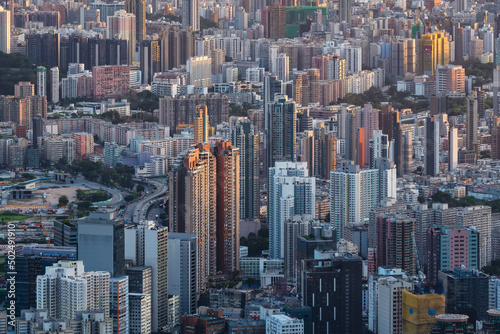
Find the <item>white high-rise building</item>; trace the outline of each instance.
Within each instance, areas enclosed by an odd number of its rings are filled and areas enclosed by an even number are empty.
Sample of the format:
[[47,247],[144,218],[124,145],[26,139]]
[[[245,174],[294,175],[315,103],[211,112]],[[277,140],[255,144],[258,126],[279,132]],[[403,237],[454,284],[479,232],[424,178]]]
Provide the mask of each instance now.
[[455,12],[458,13],[466,12],[468,8],[468,0],[455,0]]
[[10,53],[11,43],[11,15],[10,11],[4,10],[4,8],[0,6],[0,51],[6,53]]
[[304,334],[304,323],[303,319],[292,318],[284,314],[274,314],[266,317],[266,334],[283,334],[287,333],[300,334]]
[[315,217],[315,177],[309,177],[308,170],[306,162],[281,162],[277,161],[274,167],[269,168],[268,214],[270,234],[270,258],[280,259],[284,257],[284,247],[285,235],[284,224],[291,216],[296,215],[308,214]]
[[340,50],[340,56],[346,60],[346,69],[347,73],[351,74],[356,73],[362,71],[362,48],[360,47],[348,45],[341,45]]
[[378,312],[378,333],[397,334],[402,332],[402,322],[403,324],[402,313],[403,308],[402,293],[402,289],[410,289],[414,286],[412,283],[405,280],[396,278],[389,276],[389,277],[378,278],[378,304],[377,308]]
[[42,66],[38,66],[37,69],[37,95],[42,96],[46,96],[47,94],[47,72],[46,68]]
[[53,103],[55,103],[59,102],[59,69],[57,66],[52,68],[51,69],[50,73],[51,77],[51,99]]
[[275,66],[275,73],[278,79],[278,80],[282,80],[283,82],[287,82],[289,79],[289,58],[286,54],[282,53],[281,53],[275,58],[274,62]]
[[186,29],[190,28],[193,31],[200,31],[200,6],[198,0],[187,0],[182,2],[182,29]]
[[46,273],[37,277],[37,309],[44,309],[48,310],[50,317],[57,318],[75,320],[77,311],[83,311],[89,309],[100,309],[104,311],[106,316],[109,316],[109,286],[110,274],[107,272],[84,272],[84,266],[82,261],[61,261],[46,269]]
[[449,132],[449,147],[448,158],[449,170],[452,171],[456,169],[458,165],[458,129],[454,127],[452,127]]
[[369,211],[379,203],[379,170],[375,169],[368,169],[360,170],[358,165],[351,162],[350,164],[346,163],[337,170],[331,172],[330,179],[330,210],[331,222],[333,226],[337,231],[337,240],[344,238],[344,230],[348,223],[358,223],[369,217]]
[[128,276],[124,276],[122,277],[114,277],[110,279],[109,283],[109,288],[110,316],[113,321],[113,332],[118,333],[129,334],[129,283]]
[[181,315],[188,314],[192,314],[196,313],[197,290],[196,291],[197,284],[196,279],[197,275],[196,270],[196,259],[197,241],[196,234],[180,233],[168,233],[168,251],[169,255],[168,260],[168,267],[177,269],[168,271],[168,291],[169,295],[179,295],[179,312]]
[[206,87],[211,86],[212,69],[212,58],[205,56],[201,56],[197,57],[192,57],[187,61],[186,66],[186,70],[189,74],[190,84],[194,86],[201,86]]
[[168,247],[167,238],[168,232],[166,227],[155,227],[154,221],[146,221],[136,227],[131,229],[125,229],[125,258],[133,261],[136,266],[151,266],[152,270],[151,319],[151,327],[153,332],[159,331],[162,327],[167,325],[168,319],[168,274],[167,270],[168,260]]

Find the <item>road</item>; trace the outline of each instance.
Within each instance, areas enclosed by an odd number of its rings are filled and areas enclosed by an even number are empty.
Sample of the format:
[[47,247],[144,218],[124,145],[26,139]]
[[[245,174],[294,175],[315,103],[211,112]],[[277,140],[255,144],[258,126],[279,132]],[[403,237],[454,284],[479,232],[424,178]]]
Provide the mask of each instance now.
[[119,190],[115,188],[111,188],[101,184],[94,182],[89,181],[83,178],[76,178],[75,183],[79,183],[84,184],[90,188],[93,189],[99,189],[104,190],[111,194],[112,195],[112,199],[108,202],[104,203],[96,204],[94,205],[100,207],[107,206],[118,207],[124,203],[124,198],[123,193]]
[[127,206],[127,210],[129,213],[133,212],[131,219],[133,223],[138,223],[143,220],[147,220],[147,213],[150,205],[153,204],[152,202],[157,199],[163,199],[167,192],[168,187],[166,183],[155,182],[154,180],[150,182],[157,187],[153,193],[146,196],[144,198],[133,205],[133,209]]

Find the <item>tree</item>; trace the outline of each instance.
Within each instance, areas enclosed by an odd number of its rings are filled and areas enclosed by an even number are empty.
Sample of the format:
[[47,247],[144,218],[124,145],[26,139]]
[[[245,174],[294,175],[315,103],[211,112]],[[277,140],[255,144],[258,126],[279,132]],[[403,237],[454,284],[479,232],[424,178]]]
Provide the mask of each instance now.
[[59,197],[59,207],[66,206],[69,202],[69,200],[67,196],[65,195],[63,195]]
[[146,188],[142,185],[140,184],[136,186],[136,190],[137,192],[142,193],[145,189]]

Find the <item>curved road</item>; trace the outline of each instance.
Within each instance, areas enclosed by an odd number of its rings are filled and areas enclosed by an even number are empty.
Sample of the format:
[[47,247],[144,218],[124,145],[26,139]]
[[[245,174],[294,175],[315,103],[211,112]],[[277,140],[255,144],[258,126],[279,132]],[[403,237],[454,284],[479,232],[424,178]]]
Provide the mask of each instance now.
[[128,210],[133,210],[132,218],[132,222],[138,223],[142,220],[147,220],[147,212],[150,206],[150,202],[157,199],[162,196],[166,195],[168,188],[166,183],[162,183],[153,181],[149,182],[157,187],[155,191],[151,194],[145,197]]
[[94,205],[100,207],[107,206],[119,206],[123,204],[124,200],[123,193],[115,188],[111,188],[107,186],[94,182],[89,181],[83,178],[77,178],[74,183],[80,183],[84,184],[90,188],[98,190],[96,189],[104,190],[108,192],[112,195],[112,199],[108,202],[96,204]]

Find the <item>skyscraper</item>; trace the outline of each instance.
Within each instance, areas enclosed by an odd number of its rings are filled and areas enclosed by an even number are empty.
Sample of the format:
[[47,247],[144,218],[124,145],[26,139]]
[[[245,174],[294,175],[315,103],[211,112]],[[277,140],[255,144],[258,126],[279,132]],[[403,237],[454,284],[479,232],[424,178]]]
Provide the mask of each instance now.
[[42,66],[38,66],[37,69],[37,95],[43,96],[47,96],[47,72],[46,68]]
[[357,161],[357,148],[358,150],[357,132],[356,109],[351,105],[342,104],[341,106],[342,108],[339,116],[338,125],[339,128],[338,135],[340,139],[344,139],[345,143],[344,155],[344,159],[352,161]]
[[217,141],[212,151],[215,157],[217,166],[216,171],[216,179],[217,195],[216,206],[217,216],[216,220],[217,240],[217,271],[227,274],[233,273],[239,269],[239,229],[240,209],[239,205],[240,201],[240,156],[238,148],[231,145],[231,141]]
[[491,251],[492,244],[491,225],[492,216],[491,211],[491,207],[479,205],[475,206],[465,207],[458,211],[457,216],[457,224],[460,226],[475,228],[479,234],[479,269],[490,264],[492,256]]
[[204,291],[208,282],[208,277],[216,273],[217,256],[216,249],[217,226],[216,207],[217,194],[216,175],[216,159],[210,151],[209,144],[198,144],[194,148],[190,149],[184,157],[182,163],[175,166],[169,176],[169,231],[174,232],[196,234],[198,238],[197,247],[197,291]]
[[427,117],[425,123],[425,146],[424,167],[425,175],[436,176],[439,174],[439,146],[440,142],[439,127],[439,121],[434,117]]
[[53,67],[50,71],[51,94],[51,100],[54,104],[59,102],[59,68],[57,67]]
[[460,93],[465,93],[465,70],[462,66],[456,65],[438,65],[436,72],[436,94],[439,95],[439,93],[451,93],[455,92]]
[[276,162],[275,167],[269,168],[269,181],[268,202],[270,243],[270,257],[277,259],[284,258],[284,227],[285,221],[293,215],[300,214],[309,214],[315,217],[315,212],[316,208],[315,203],[315,178],[308,175],[307,163],[303,162]]
[[42,115],[37,115],[33,118],[32,125],[32,140],[33,148],[38,148],[38,138],[43,137],[43,120],[41,116]]
[[125,263],[124,254],[124,225],[123,221],[116,221],[99,217],[94,218],[90,217],[79,221],[78,226],[78,260],[82,261],[88,270],[93,271],[109,271],[113,277],[123,276]]
[[448,163],[449,171],[453,171],[457,168],[458,162],[458,130],[456,127],[452,127],[449,132],[449,140],[448,159]]
[[45,309],[49,312],[49,316],[54,318],[75,320],[77,311],[92,310],[102,309],[107,317],[109,314],[109,288],[110,274],[104,271],[88,272],[84,272],[84,266],[82,261],[61,261],[45,268],[45,274],[37,276],[37,289],[36,293],[37,299],[36,309]]
[[192,314],[196,313],[197,301],[197,270],[196,266],[197,260],[197,239],[196,234],[178,233],[169,232],[168,237],[168,251],[169,255],[168,262],[168,267],[177,269],[168,271],[168,293],[171,295],[179,295],[179,312],[181,315],[188,314]]
[[379,202],[378,194],[379,186],[379,171],[375,169],[366,169],[362,170],[351,161],[350,163],[344,163],[338,170],[330,172],[330,215],[331,223],[337,232],[337,240],[344,238],[345,232],[344,230],[348,223],[355,222],[361,222],[368,217],[370,210],[374,208]]
[[159,39],[157,40],[144,40],[140,41],[140,65],[143,81],[141,81],[145,84],[151,84],[155,73],[162,72],[162,51],[165,52],[163,40]]
[[479,154],[480,144],[478,140],[479,103],[479,97],[477,91],[474,90],[469,93],[466,103],[467,103],[467,150],[476,154],[476,156]]
[[200,17],[199,0],[187,0],[182,3],[182,29],[189,29],[193,31],[200,31]]
[[208,143],[209,122],[209,118],[206,104],[205,106],[202,104],[197,106],[194,118],[194,141],[197,145],[197,143]]
[[206,87],[211,86],[211,81],[212,71],[211,73],[212,65],[212,59],[207,56],[201,56],[197,57],[193,57],[189,58],[186,64],[186,70],[189,74],[189,81],[191,85],[196,86],[201,86]]
[[135,15],[136,19],[136,39],[139,43],[144,40],[146,35],[146,0],[126,0],[125,3],[125,12]]
[[465,227],[451,227],[434,225],[427,230],[427,278],[429,282],[438,283],[438,271],[450,271],[457,267],[464,266],[470,269],[478,269],[479,261],[479,238],[477,230]]
[[378,222],[377,233],[377,262],[379,266],[388,266],[402,269],[412,276],[416,273],[416,254],[413,245],[413,237],[415,229],[415,219],[406,216],[392,215],[382,215],[377,218]]
[[349,25],[350,25],[351,11],[351,5],[352,1],[348,0],[340,0],[339,3],[339,9],[338,13],[339,19],[341,22],[345,22]]
[[6,53],[10,53],[11,41],[10,43],[11,33],[11,13],[0,6],[0,51]]
[[114,15],[107,17],[107,39],[123,39],[128,41],[128,61],[130,65],[135,61],[136,47],[136,17],[134,14],[128,13],[124,10],[117,10]]
[[133,260],[134,264],[141,267],[147,266],[151,267],[151,329],[155,332],[167,325],[168,319],[168,273],[167,269],[168,265],[168,231],[167,227],[155,227],[155,222],[150,221],[142,223],[135,228],[125,230],[126,258]]
[[255,133],[254,127],[249,119],[233,117],[230,119],[231,139],[232,144],[238,148],[240,152],[240,213],[240,220],[252,220],[259,217],[260,213],[260,180],[259,135]]
[[129,334],[129,295],[128,276],[123,276],[121,277],[114,277],[109,280],[109,310],[110,316],[113,320],[113,333],[122,333]]
[[415,39],[408,38],[394,41],[391,44],[391,65],[390,72],[394,79],[401,79],[408,73],[416,73],[416,44]]
[[441,31],[422,35],[418,41],[417,60],[417,73],[420,75],[425,74],[430,76],[435,74],[436,68],[439,65],[445,65],[449,63],[449,42],[447,36]]
[[302,300],[305,306],[311,307],[313,333],[362,333],[362,262],[361,258],[348,255],[344,255],[320,260],[305,260],[302,262],[301,279],[302,284],[301,288]]
[[378,283],[377,314],[378,318],[378,333],[392,333],[390,334],[402,333],[402,312],[403,308],[402,297],[402,291],[405,289],[411,289],[413,286],[412,282],[402,278],[395,278],[390,276],[388,277],[379,278]]
[[271,60],[274,63],[273,70],[276,75],[278,79],[286,83],[289,79],[289,58],[286,54],[282,53],[280,53],[275,58]]
[[274,101],[269,103],[267,107],[268,111],[267,146],[267,165],[269,168],[274,167],[276,161],[296,161],[296,123],[297,115],[295,101],[289,101],[287,95],[276,95]]

